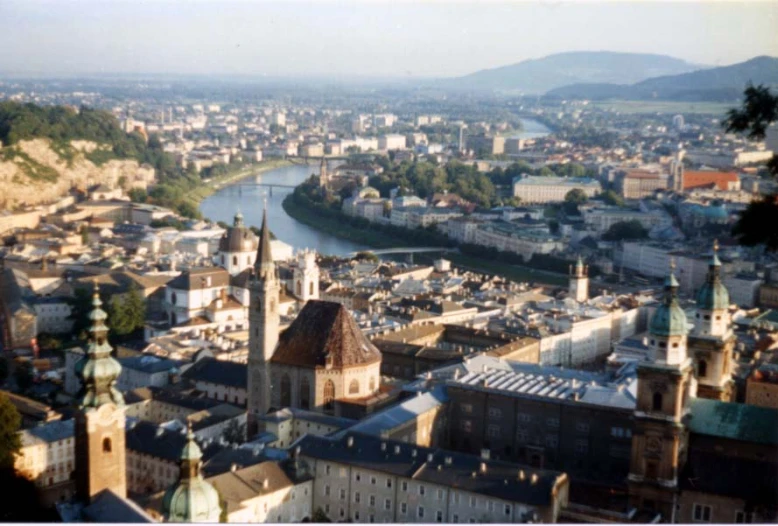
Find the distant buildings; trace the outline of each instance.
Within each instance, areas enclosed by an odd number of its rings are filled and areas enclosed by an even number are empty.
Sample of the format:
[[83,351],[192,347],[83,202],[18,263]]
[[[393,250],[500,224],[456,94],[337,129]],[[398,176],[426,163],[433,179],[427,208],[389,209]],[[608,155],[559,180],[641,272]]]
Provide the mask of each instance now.
[[562,202],[570,190],[579,189],[588,197],[592,197],[600,193],[602,189],[599,182],[588,178],[569,178],[550,176],[522,176],[513,179],[513,196],[521,199],[522,203],[541,203]]

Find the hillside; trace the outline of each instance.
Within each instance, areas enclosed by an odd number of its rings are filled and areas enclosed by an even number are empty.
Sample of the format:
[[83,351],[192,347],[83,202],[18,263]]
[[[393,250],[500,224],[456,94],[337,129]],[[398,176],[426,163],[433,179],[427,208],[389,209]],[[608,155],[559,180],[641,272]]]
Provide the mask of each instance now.
[[700,67],[672,57],[661,55],[597,51],[599,52],[570,52],[551,55],[543,58],[528,60],[515,64],[476,72],[466,76],[442,81],[444,86],[455,89],[516,91],[539,94],[564,86],[583,83],[632,84],[653,77],[679,74],[696,70]]
[[39,138],[30,140],[19,141],[0,150],[0,209],[11,208],[21,204],[36,205],[53,201],[66,194],[73,187],[84,187],[94,184],[105,184],[110,187],[115,187],[122,183],[127,189],[137,183],[143,186],[145,181],[153,180],[155,170],[147,165],[142,167],[138,161],[133,159],[113,159],[97,164],[88,159],[105,155],[106,146],[89,141],[73,141],[54,145],[50,139]]
[[583,83],[571,85],[551,90],[546,95],[552,97],[586,99],[593,100],[616,99],[635,100],[653,99],[687,101],[730,101],[739,99],[747,82],[778,86],[778,58],[761,56],[744,62],[728,66],[707,69],[676,75],[659,76],[628,85]]

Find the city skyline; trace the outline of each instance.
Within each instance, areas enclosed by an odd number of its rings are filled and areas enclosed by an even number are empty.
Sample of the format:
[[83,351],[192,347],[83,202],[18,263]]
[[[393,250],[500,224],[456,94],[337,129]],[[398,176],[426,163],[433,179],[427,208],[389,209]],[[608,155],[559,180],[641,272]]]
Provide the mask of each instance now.
[[759,55],[778,55],[778,38],[773,30],[778,20],[778,5],[774,2],[651,2],[643,3],[457,2],[445,5],[439,2],[400,2],[396,4],[357,1],[335,4],[327,2],[202,1],[185,4],[172,0],[139,3],[72,0],[62,2],[9,0],[0,7],[0,46],[15,51],[0,57],[0,73],[8,75],[35,75],[66,76],[108,74],[226,75],[272,77],[341,76],[372,78],[428,78],[457,76],[567,51],[614,51],[670,55],[704,67],[737,63]]

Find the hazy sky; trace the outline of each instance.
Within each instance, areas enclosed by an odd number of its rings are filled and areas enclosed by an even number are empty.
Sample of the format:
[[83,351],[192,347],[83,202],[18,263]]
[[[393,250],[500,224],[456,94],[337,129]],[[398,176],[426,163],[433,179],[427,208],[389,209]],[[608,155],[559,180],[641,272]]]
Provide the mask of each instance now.
[[568,50],[610,50],[667,54],[697,63],[725,65],[763,54],[778,56],[778,1],[744,2],[498,2],[485,0],[459,1],[290,1],[276,2],[241,0],[0,0],[0,73],[72,74],[105,72],[148,73],[242,74],[277,76],[317,74],[340,74],[370,76],[452,76]]

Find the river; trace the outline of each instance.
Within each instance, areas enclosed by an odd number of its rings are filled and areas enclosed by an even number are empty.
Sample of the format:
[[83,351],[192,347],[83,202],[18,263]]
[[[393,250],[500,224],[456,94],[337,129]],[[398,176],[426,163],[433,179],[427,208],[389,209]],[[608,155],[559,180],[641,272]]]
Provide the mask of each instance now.
[[[287,215],[282,206],[282,200],[293,190],[289,188],[272,188],[272,196],[270,189],[263,187],[237,186],[237,183],[222,188],[204,200],[201,204],[200,209],[204,216],[214,221],[223,221],[231,225],[238,209],[244,216],[244,221],[247,225],[260,227],[262,218],[263,202],[266,197],[269,227],[277,238],[291,245],[296,249],[311,248],[322,254],[335,255],[344,255],[369,248],[316,230],[299,222]],[[318,174],[319,168],[318,163],[309,166],[297,165],[274,169],[256,176],[250,176],[240,182],[245,183],[259,182],[266,184],[299,185],[312,174]],[[524,130],[515,137],[529,138],[540,137],[548,134],[549,130],[539,122],[527,119],[522,121]]]

